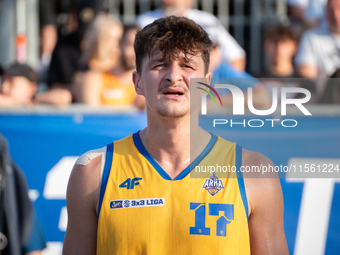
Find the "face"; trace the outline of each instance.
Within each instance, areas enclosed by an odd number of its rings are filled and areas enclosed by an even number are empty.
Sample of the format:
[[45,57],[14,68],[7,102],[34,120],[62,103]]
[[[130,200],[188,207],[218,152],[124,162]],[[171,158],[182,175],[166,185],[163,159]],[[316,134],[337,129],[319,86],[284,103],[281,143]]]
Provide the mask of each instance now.
[[162,0],[162,4],[164,8],[178,8],[186,10],[187,9],[191,8],[193,4],[194,0]]
[[11,76],[4,75],[1,87],[1,92],[5,95],[10,96],[18,105],[22,105],[27,104],[31,102],[32,98],[36,91],[36,84],[29,81],[27,78],[19,76],[9,77]]
[[340,0],[329,0],[327,4],[327,19],[331,32],[336,33],[340,33]]
[[136,29],[130,29],[126,34],[124,39],[121,45],[122,57],[121,55],[123,65],[124,65],[126,69],[130,70],[131,69],[135,69],[135,57],[134,46],[134,42],[136,31]]
[[270,41],[272,40],[267,40],[265,43],[265,50],[266,54],[270,60],[270,62],[275,63],[281,60],[286,60],[287,58],[290,62],[292,60],[296,52],[297,48],[297,44],[298,43],[293,40],[289,39],[285,39],[278,42]]
[[175,60],[171,60],[164,59],[161,53],[158,52],[150,57],[146,56],[142,62],[142,69],[141,74],[134,72],[133,79],[137,93],[145,96],[147,112],[151,112],[155,113],[159,116],[179,118],[190,115],[190,78],[210,78],[211,74],[204,74],[204,63],[202,58],[199,54],[195,56],[191,55],[186,59],[182,51]]
[[123,31],[121,26],[116,25],[109,28],[103,34],[100,38],[99,45],[100,58],[105,58],[109,56],[119,56],[120,52],[119,42]]

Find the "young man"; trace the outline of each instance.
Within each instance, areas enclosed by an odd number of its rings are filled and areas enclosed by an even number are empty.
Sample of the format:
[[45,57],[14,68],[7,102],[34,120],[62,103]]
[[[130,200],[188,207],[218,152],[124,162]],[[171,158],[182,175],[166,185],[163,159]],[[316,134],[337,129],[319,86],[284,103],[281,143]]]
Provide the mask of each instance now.
[[283,227],[283,204],[280,184],[278,178],[231,178],[219,179],[219,174],[202,178],[189,178],[192,167],[210,164],[229,165],[237,167],[272,163],[264,155],[244,150],[235,144],[204,131],[198,125],[199,99],[191,105],[190,91],[194,94],[199,90],[190,84],[190,78],[203,78],[209,81],[209,52],[212,44],[206,32],[194,22],[186,18],[172,16],[157,20],[137,33],[134,46],[135,50],[137,71],[133,73],[133,79],[137,93],[143,95],[146,101],[147,127],[143,130],[113,143],[102,149],[88,153],[79,158],[71,174],[67,191],[68,223],[64,244],[64,254],[175,254],[288,254]]

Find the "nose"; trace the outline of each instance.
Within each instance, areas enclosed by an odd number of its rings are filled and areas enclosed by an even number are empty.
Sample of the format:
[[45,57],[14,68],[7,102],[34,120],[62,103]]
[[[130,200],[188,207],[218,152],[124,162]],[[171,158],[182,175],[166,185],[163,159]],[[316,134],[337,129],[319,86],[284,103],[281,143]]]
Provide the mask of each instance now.
[[174,61],[170,63],[166,71],[165,77],[164,78],[169,82],[172,84],[174,84],[183,79],[182,76],[181,68],[176,61]]

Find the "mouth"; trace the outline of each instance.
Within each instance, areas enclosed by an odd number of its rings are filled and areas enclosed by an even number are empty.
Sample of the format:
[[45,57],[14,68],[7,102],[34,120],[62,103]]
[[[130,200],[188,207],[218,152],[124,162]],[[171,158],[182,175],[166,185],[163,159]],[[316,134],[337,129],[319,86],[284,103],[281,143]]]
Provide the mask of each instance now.
[[181,89],[174,89],[166,88],[168,89],[164,89],[162,92],[163,95],[170,97],[179,97],[184,95],[184,91]]

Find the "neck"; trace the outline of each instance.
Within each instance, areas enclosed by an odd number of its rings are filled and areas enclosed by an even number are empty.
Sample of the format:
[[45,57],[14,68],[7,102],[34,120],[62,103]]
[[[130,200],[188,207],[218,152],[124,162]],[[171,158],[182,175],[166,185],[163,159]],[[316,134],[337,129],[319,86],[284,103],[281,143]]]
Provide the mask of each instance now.
[[115,76],[120,80],[122,84],[130,85],[132,83],[131,76],[134,69],[128,69],[121,65],[116,66],[111,72],[114,76]]
[[[198,126],[193,127],[190,123],[190,117],[176,118],[164,117],[154,120],[148,113],[148,127],[140,132],[140,138],[146,149],[157,162],[168,174],[171,178],[175,178],[177,176],[188,166],[195,160],[208,144],[212,136]],[[193,119],[191,124],[196,123]]]
[[177,6],[163,6],[164,11],[166,16],[172,16],[170,15],[179,16],[184,16],[185,13],[187,9],[186,8],[182,8]]
[[281,59],[280,61],[276,63],[272,63],[269,67],[270,72],[274,74],[276,76],[286,76],[291,75],[294,71],[294,67],[291,61],[289,60]]

